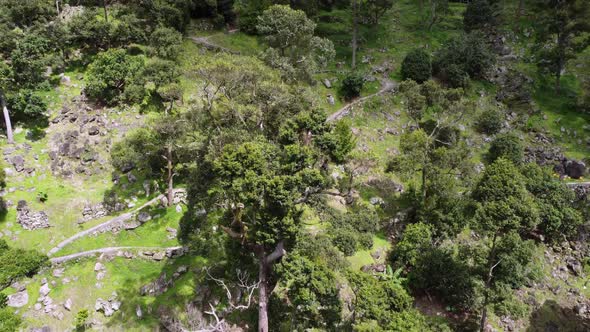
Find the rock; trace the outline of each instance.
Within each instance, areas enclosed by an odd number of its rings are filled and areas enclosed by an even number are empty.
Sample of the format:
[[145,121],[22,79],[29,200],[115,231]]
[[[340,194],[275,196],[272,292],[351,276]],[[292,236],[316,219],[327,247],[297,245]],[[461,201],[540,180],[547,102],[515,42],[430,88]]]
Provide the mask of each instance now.
[[126,162],[121,168],[121,172],[123,173],[127,173],[134,169],[135,169],[135,164],[131,162]]
[[571,178],[574,179],[578,179],[585,175],[586,170],[586,166],[585,163],[578,161],[573,160],[569,160],[565,162],[565,174]]
[[124,225],[125,230],[133,230],[141,226],[141,223],[137,221],[134,221],[126,223]]
[[142,224],[152,219],[151,215],[148,213],[144,211],[141,211],[137,216],[137,221],[138,221]]
[[582,316],[587,314],[588,312],[588,306],[585,304],[578,304],[574,306],[574,311],[577,315]]
[[63,73],[62,73],[59,75],[60,79],[60,83],[64,85],[69,86],[71,83],[71,78]]
[[143,315],[141,307],[138,305],[137,304],[136,310],[136,314],[138,318],[142,318]]
[[181,213],[182,212],[182,208],[181,205],[176,205],[176,209],[175,207],[177,213]]
[[137,181],[137,177],[132,173],[131,172],[127,173],[128,182],[131,183],[135,183]]
[[165,253],[163,252],[156,252],[152,257],[152,259],[156,261],[160,261],[164,259],[165,255]]
[[29,297],[28,293],[26,290],[19,292],[8,296],[7,304],[9,307],[13,307],[18,308],[25,306],[28,302],[29,301]]
[[50,227],[48,217],[46,213],[42,211],[36,212],[31,211],[28,207],[26,201],[22,200],[17,203],[17,221],[24,229],[28,230],[32,230],[46,228]]
[[323,82],[324,86],[329,89],[332,88],[332,85],[329,79],[324,79]]
[[166,207],[168,206],[168,200],[166,196],[162,196],[160,200],[160,204],[161,206]]
[[69,298],[65,301],[64,306],[64,308],[69,311],[71,311],[72,304],[72,300]]
[[96,272],[105,270],[105,268],[103,264],[99,262],[98,261],[95,265],[94,270]]
[[572,257],[567,257],[566,260],[567,268],[568,268],[577,276],[581,276],[583,273],[583,269],[581,264],[579,261]]
[[105,272],[103,271],[99,271],[96,276],[97,281],[98,280],[100,280],[104,279],[105,275]]
[[333,95],[332,94],[328,94],[327,97],[327,101],[329,104],[330,105],[334,105],[335,103],[335,99]]
[[22,172],[24,169],[24,165],[25,161],[23,156],[21,155],[17,155],[11,158],[11,162],[17,172]]
[[43,306],[42,305],[41,303],[35,303],[34,308],[34,310],[39,311],[41,310]]
[[63,274],[65,269],[63,268],[57,268],[53,270],[52,275],[57,278],[59,278],[64,275]]
[[385,203],[385,201],[380,197],[374,197],[370,198],[370,204],[375,205],[384,205]]
[[99,126],[93,126],[88,129],[88,133],[90,136],[94,136],[99,134],[100,132],[99,128],[97,127]]
[[40,288],[39,292],[43,297],[47,296],[50,292],[51,290],[48,285],[48,284],[44,283]]

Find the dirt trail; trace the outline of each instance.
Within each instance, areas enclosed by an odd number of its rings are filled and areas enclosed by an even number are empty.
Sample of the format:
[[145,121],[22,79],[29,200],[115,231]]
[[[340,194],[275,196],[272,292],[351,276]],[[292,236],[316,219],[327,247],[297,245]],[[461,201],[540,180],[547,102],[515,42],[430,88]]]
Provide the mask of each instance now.
[[159,195],[152,199],[141,206],[130,212],[124,213],[96,226],[78,233],[63,241],[53,248],[48,252],[48,256],[51,256],[56,253],[62,249],[67,245],[81,238],[94,233],[95,232],[111,229],[112,227],[121,225],[125,222],[129,220],[137,213],[144,208],[153,204],[160,201],[160,199],[165,195]]
[[134,247],[128,246],[126,247],[109,247],[91,250],[72,254],[60,257],[55,257],[50,259],[50,263],[56,264],[63,263],[75,259],[83,257],[91,256],[97,254],[102,254],[115,253],[122,250],[163,250],[167,251],[172,250],[178,250],[182,248],[181,246],[173,247]]
[[210,36],[205,36],[207,37],[189,37],[189,40],[190,39],[197,44],[201,45],[207,49],[212,51],[221,52],[225,52],[230,54],[239,55],[240,53],[236,51],[226,48],[209,41]]
[[369,99],[374,97],[394,90],[397,86],[396,82],[386,77],[382,77],[380,80],[382,87],[379,91],[373,94],[357,99],[346,105],[336,112],[327,117],[327,121],[330,122],[336,121],[348,115],[354,106],[359,105]]

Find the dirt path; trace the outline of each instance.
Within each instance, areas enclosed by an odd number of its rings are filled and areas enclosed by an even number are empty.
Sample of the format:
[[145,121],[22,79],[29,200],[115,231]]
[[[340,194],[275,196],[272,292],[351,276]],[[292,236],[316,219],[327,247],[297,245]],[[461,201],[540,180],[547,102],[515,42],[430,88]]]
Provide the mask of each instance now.
[[72,254],[60,257],[55,257],[50,259],[51,264],[57,264],[62,263],[79,258],[84,257],[91,256],[97,254],[102,254],[115,253],[122,250],[163,250],[167,251],[174,250],[178,250],[182,248],[183,247],[179,246],[175,247],[109,247],[91,250]]
[[386,77],[382,77],[380,80],[382,87],[379,91],[375,93],[355,100],[340,109],[336,112],[327,117],[327,121],[330,122],[336,121],[348,115],[351,111],[354,106],[359,105],[369,99],[382,94],[392,91],[397,87],[397,83]]
[[137,213],[144,208],[148,206],[152,205],[160,200],[165,195],[159,195],[152,199],[136,209],[132,211],[122,214],[111,219],[105,222],[95,226],[91,228],[80,232],[63,241],[53,248],[48,252],[48,256],[51,256],[56,253],[62,249],[67,245],[81,238],[100,231],[108,230],[116,226],[122,226],[124,222],[129,220]]
[[201,45],[207,49],[212,51],[219,52],[225,52],[230,54],[239,55],[240,53],[236,51],[223,47],[209,41],[210,36],[205,36],[207,37],[189,37],[189,40],[190,39],[197,44]]

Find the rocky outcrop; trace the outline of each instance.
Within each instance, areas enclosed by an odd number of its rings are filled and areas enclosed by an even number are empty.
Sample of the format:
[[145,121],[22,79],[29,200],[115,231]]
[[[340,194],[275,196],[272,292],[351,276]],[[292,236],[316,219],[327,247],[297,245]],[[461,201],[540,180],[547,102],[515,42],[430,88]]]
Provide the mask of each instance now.
[[31,211],[27,205],[27,201],[22,200],[18,202],[17,209],[17,221],[24,229],[31,230],[46,228],[50,227],[48,215],[43,211],[35,212]]
[[103,312],[103,313],[106,317],[110,317],[111,316],[117,311],[121,308],[121,303],[122,302],[117,299],[118,297],[117,293],[114,292],[108,300],[103,300],[102,298],[98,298],[96,301],[95,306],[95,311],[99,312]]

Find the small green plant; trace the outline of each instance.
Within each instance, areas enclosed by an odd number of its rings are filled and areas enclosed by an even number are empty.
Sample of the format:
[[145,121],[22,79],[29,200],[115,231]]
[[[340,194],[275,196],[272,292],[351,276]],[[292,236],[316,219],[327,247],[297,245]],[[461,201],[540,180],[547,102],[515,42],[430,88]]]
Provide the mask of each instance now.
[[76,331],[85,331],[87,326],[87,321],[89,317],[89,312],[87,309],[83,309],[78,312],[75,318],[75,327]]
[[498,133],[502,128],[503,124],[503,120],[502,113],[494,109],[490,109],[483,112],[479,117],[477,122],[478,130],[483,133],[491,135]]
[[40,191],[37,194],[37,200],[38,198],[39,202],[44,203],[48,200],[48,194],[44,192]]

